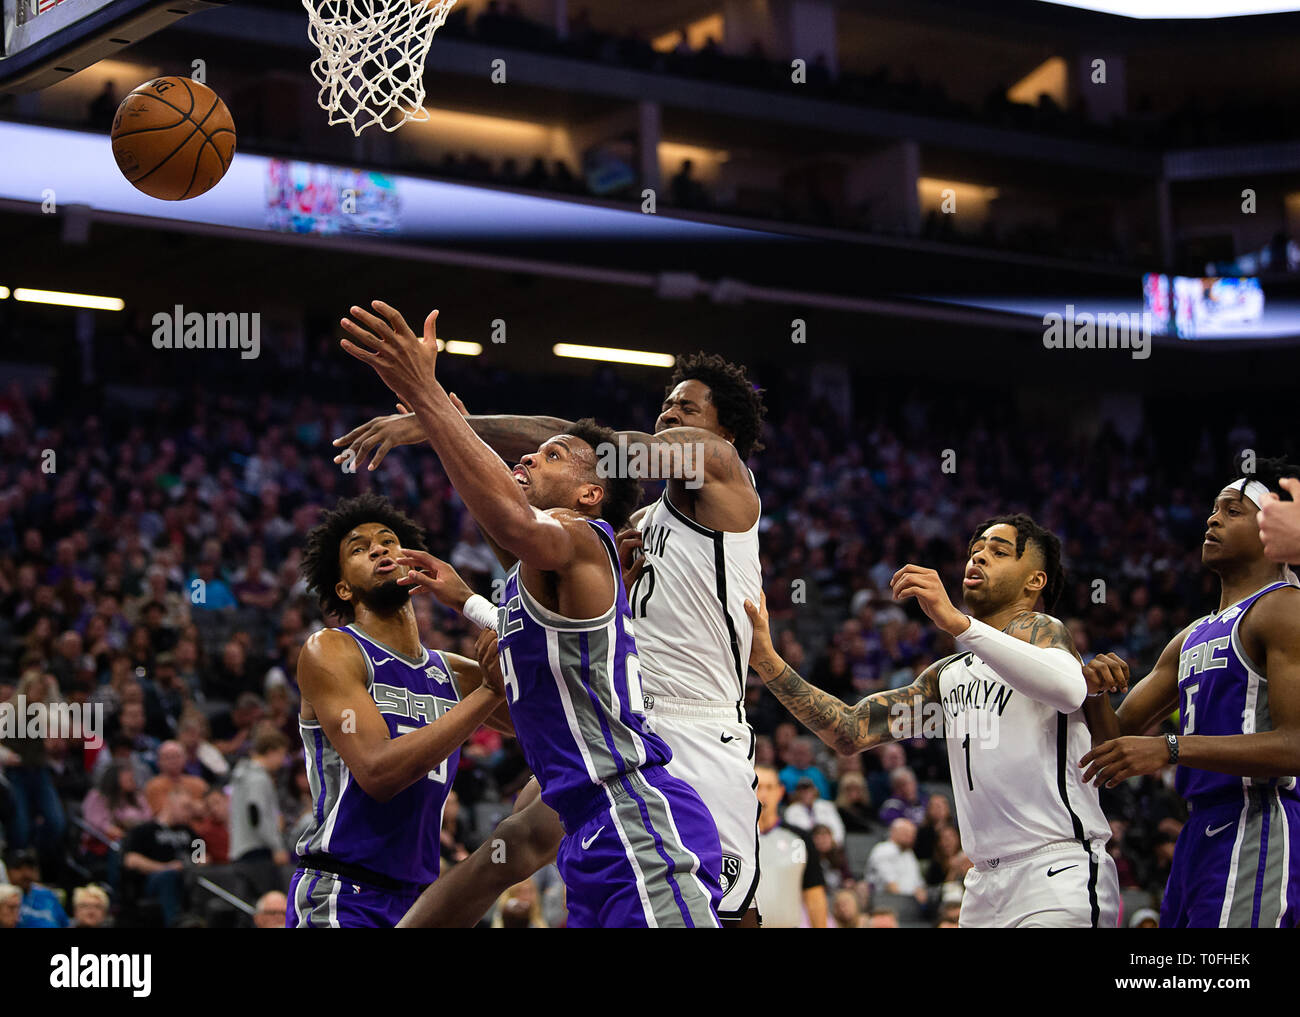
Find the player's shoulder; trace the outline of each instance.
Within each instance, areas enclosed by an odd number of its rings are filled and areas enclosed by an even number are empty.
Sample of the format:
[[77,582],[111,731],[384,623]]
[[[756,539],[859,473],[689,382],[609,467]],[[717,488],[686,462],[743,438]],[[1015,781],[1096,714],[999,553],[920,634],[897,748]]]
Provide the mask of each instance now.
[[592,554],[604,544],[600,537],[601,530],[598,524],[602,519],[586,515],[569,508],[552,508],[545,511],[549,516],[563,527],[571,540],[575,541],[575,547],[585,548],[584,554]]
[[1033,611],[1025,611],[1015,617],[1003,628],[1003,632],[1038,647],[1063,649],[1077,656],[1071,631],[1063,621],[1049,614]]
[[343,628],[323,628],[307,636],[299,656],[299,671],[303,670],[305,664],[308,669],[318,670],[327,668],[334,671],[362,666],[358,641]]
[[567,528],[582,530],[591,528],[586,524],[599,522],[599,520],[567,507],[554,507],[544,510],[546,514]]
[[942,674],[944,670],[955,663],[971,656],[970,651],[959,651],[941,658],[930,665],[927,670],[932,671],[936,677]]
[[1043,612],[1033,611],[1025,611],[1013,618],[1003,630],[1009,632],[1016,628],[1031,629],[1038,627],[1053,627],[1066,628],[1065,624],[1059,618]]
[[1241,624],[1257,631],[1280,634],[1286,631],[1296,631],[1300,629],[1297,625],[1297,610],[1300,606],[1300,587],[1289,585],[1268,592],[1252,603],[1244,614]]
[[939,682],[947,668],[969,657],[970,651],[960,651],[941,658],[928,665],[917,678],[915,684],[923,685],[937,691]]

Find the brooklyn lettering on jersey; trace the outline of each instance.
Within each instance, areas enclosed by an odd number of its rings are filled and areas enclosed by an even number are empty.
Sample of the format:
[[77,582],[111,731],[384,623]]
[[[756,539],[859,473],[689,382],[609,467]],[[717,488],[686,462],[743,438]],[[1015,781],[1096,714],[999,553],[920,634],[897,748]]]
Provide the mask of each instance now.
[[972,678],[952,688],[939,702],[926,701],[918,693],[909,701],[894,702],[891,706],[889,725],[891,736],[897,740],[913,738],[938,738],[971,734],[988,748],[996,748],[999,740],[999,720],[1013,697],[1013,691],[999,680]]
[[642,531],[642,550],[646,555],[663,556],[667,542],[671,534],[668,528],[662,525],[650,524]]
[[956,720],[959,715],[969,710],[995,710],[998,716],[1002,716],[1014,692],[1001,681],[977,678],[972,678],[968,681],[957,685],[942,698],[944,710],[952,720]]

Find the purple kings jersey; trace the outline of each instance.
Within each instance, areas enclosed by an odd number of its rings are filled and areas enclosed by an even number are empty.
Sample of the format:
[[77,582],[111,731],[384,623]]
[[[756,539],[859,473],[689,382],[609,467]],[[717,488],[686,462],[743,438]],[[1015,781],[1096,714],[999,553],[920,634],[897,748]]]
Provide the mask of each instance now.
[[[299,719],[313,804],[312,819],[295,846],[297,855],[324,854],[404,883],[428,884],[438,877],[440,834],[444,804],[459,762],[459,748],[431,772],[383,803],[371,798],[357,785],[343,760],[325,736],[320,724]],[[442,654],[424,649],[421,660],[413,660],[367,636],[352,624],[341,629],[355,638],[367,663],[369,691],[394,738],[432,722],[461,700],[454,673]]]
[[604,544],[615,581],[616,599],[604,616],[586,620],[571,620],[548,610],[529,595],[520,581],[518,564],[509,574],[498,616],[499,655],[511,716],[524,757],[541,784],[541,795],[572,832],[593,809],[609,803],[598,785],[638,769],[666,764],[672,757],[667,744],[653,732],[643,713],[643,697],[630,611],[617,562],[612,528],[604,520],[588,520]]
[[[1280,581],[1267,586],[1217,614],[1208,616],[1194,624],[1183,644],[1179,660],[1180,735],[1239,735],[1271,730],[1267,679],[1259,666],[1247,657],[1239,636],[1239,623],[1254,601],[1289,584]],[[1298,779],[1293,774],[1268,778],[1246,778],[1180,766],[1176,773],[1176,790],[1185,799],[1240,794],[1250,786],[1271,787],[1294,791]]]

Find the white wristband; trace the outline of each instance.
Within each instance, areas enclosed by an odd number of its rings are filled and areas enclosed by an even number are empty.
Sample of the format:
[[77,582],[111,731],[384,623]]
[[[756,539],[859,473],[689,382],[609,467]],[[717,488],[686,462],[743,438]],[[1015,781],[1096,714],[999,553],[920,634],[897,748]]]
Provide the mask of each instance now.
[[474,594],[466,602],[462,610],[463,616],[481,628],[487,628],[497,632],[497,608],[481,595]]

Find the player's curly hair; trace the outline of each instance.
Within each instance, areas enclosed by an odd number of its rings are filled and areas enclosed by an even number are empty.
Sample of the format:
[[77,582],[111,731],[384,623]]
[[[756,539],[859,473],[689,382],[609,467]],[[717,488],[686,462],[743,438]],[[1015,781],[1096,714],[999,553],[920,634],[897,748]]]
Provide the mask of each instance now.
[[[632,512],[636,509],[641,493],[640,480],[630,475],[601,475],[593,465],[592,480],[603,488],[604,493],[601,505],[601,517],[610,524],[616,532],[625,527]],[[598,423],[589,416],[578,421],[569,428],[568,433],[588,443],[598,455],[600,446],[616,447],[618,439],[615,431]]]
[[1042,594],[1045,608],[1048,613],[1053,612],[1065,585],[1065,572],[1061,562],[1061,541],[1056,535],[1038,524],[1028,514],[1017,513],[996,516],[986,520],[977,526],[968,543],[968,552],[990,527],[1001,524],[1012,525],[1016,530],[1016,554],[1018,559],[1022,556],[1027,545],[1032,542],[1038,549],[1043,559],[1047,579]]
[[678,358],[674,372],[665,389],[666,396],[679,384],[688,380],[698,380],[709,387],[712,401],[717,411],[719,424],[735,436],[734,445],[742,461],[764,448],[759,438],[766,410],[762,391],[749,380],[745,368],[718,355],[701,351]]
[[[1292,501],[1291,494],[1278,483],[1282,478],[1300,477],[1300,466],[1281,458],[1255,458],[1254,471],[1244,474],[1249,480],[1254,480],[1264,485],[1270,491],[1277,494],[1282,501]],[[1228,483],[1234,483],[1244,475],[1239,469]]]
[[427,550],[424,529],[399,510],[385,497],[368,492],[355,497],[340,500],[333,510],[324,512],[320,523],[308,533],[300,571],[310,590],[317,595],[322,611],[350,621],[356,616],[353,606],[338,597],[335,588],[341,577],[340,546],[345,536],[360,524],[381,523],[397,535],[401,547],[418,550]]

